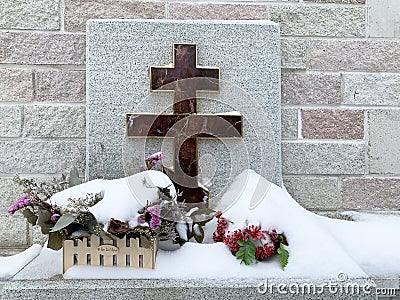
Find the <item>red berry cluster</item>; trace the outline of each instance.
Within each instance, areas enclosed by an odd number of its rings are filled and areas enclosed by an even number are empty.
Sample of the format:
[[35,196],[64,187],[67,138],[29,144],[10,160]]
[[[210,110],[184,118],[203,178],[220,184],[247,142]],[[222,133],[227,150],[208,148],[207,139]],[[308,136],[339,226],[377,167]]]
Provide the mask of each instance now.
[[[246,227],[242,230],[238,229],[232,232],[227,231],[228,227],[228,220],[222,216],[221,212],[216,213],[217,223],[217,228],[213,235],[213,240],[216,242],[221,242],[225,243],[233,254],[234,254],[239,250],[240,246],[238,243],[239,240],[245,241],[250,240],[256,245],[255,257],[256,255],[257,260],[262,260],[274,254],[279,246],[279,241],[278,234],[275,229],[271,231],[263,230],[260,226],[250,225]],[[284,244],[287,245],[285,237],[284,239]]]
[[213,240],[216,242],[223,242],[224,237],[225,235],[225,231],[228,227],[228,223],[226,219],[223,217],[222,216],[222,212],[218,212],[216,215],[217,220],[218,218],[217,228],[216,232],[213,233]]

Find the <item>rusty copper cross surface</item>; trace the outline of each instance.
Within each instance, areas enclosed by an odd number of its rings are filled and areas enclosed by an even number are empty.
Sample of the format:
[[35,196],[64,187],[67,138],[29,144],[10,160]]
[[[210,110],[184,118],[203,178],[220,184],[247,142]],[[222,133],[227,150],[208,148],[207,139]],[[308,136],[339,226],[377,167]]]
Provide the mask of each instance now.
[[174,91],[173,114],[154,115],[150,114],[127,114],[127,137],[174,137],[174,170],[164,169],[167,174],[181,193],[177,200],[189,203],[201,203],[208,194],[198,183],[198,177],[197,138],[240,138],[242,134],[242,117],[238,115],[213,115],[197,114],[197,91],[219,91],[219,68],[202,68],[197,66],[197,49],[195,44],[174,44],[174,63],[172,67],[150,67],[150,76],[151,91]]

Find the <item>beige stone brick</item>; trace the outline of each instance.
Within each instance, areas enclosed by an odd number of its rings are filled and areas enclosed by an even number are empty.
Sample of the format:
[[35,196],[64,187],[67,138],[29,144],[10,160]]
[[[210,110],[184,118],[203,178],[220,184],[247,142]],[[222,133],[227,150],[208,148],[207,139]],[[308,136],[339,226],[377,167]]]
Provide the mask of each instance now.
[[372,71],[392,71],[397,72],[400,68],[400,41],[392,40],[310,40],[310,68],[318,70],[329,70]]
[[342,180],[343,206],[346,209],[389,209],[400,210],[400,179],[392,178],[348,178]]
[[336,104],[341,102],[341,79],[339,74],[307,73],[284,73],[282,76],[282,103],[285,104],[295,105],[302,104]]
[[45,65],[52,64],[66,64],[81,65],[85,63],[85,34],[44,33],[22,32],[0,32],[0,63],[21,64],[41,64]]
[[11,105],[13,106],[0,106],[0,137],[17,137],[21,136],[22,123],[22,110],[21,106]]
[[357,6],[351,7],[343,6],[319,6],[297,5],[291,5],[283,4],[281,5],[271,5],[270,10],[270,16],[271,20],[280,24],[282,35],[326,36],[359,37],[365,36],[365,8]]
[[34,91],[33,86],[33,75],[32,71],[28,70],[18,69],[0,69],[0,101],[29,101],[33,100]]
[[317,3],[335,3],[352,4],[365,4],[365,0],[303,0],[304,2]]
[[86,129],[85,110],[85,106],[62,106],[39,105],[25,107],[25,136],[30,137],[72,138],[84,138]]
[[35,75],[36,81],[36,96],[38,101],[67,102],[85,102],[85,71],[63,70],[38,70]]
[[297,109],[282,109],[282,139],[297,139],[298,135],[298,113]]
[[400,105],[400,74],[392,73],[347,73],[343,75],[344,88],[343,91],[343,103],[347,104],[364,105]]
[[306,209],[319,210],[335,210],[340,209],[341,197],[339,187],[339,178],[333,177],[294,176],[286,176],[282,179],[284,180],[284,185],[293,198]]
[[84,168],[85,152],[85,142],[81,140],[73,141],[65,141],[60,140],[56,141],[0,141],[0,173],[12,174],[21,173],[25,174],[34,173],[38,174],[59,173],[63,173],[67,172],[74,166],[78,167],[81,172]]
[[400,109],[392,110],[386,109],[384,110],[372,110],[368,112],[369,118],[369,169],[371,174],[400,174]]
[[249,20],[267,19],[267,7],[264,5],[238,4],[227,4],[205,3],[191,3],[187,2],[181,3],[171,2],[169,5],[169,18],[174,19],[216,19]]
[[290,175],[303,174],[307,175],[326,174],[365,174],[365,156],[366,148],[364,143],[360,142],[307,142],[300,141],[296,142],[282,142],[282,149],[283,174]]
[[120,18],[133,19],[163,19],[165,16],[165,4],[162,2],[136,1],[122,0],[95,0],[91,1],[81,0],[65,0],[65,29],[68,31],[85,31],[86,21],[89,19],[116,19]]
[[306,109],[301,112],[302,118],[302,134],[303,138],[312,139],[364,139],[364,110],[327,109]]
[[59,29],[59,0],[15,0],[9,1],[5,0],[0,2],[0,28],[19,29],[34,29],[57,30]]
[[307,50],[308,52],[307,42],[305,39],[293,38],[281,38],[281,64],[282,68],[287,69],[306,69],[307,65]]

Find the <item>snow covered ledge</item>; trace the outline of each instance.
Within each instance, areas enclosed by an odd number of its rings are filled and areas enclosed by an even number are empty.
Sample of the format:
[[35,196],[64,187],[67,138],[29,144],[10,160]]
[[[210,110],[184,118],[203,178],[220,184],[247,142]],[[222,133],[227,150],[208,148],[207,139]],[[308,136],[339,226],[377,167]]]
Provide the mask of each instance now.
[[[361,219],[357,222],[333,220],[317,216],[303,209],[282,189],[270,183],[252,171],[240,174],[230,189],[225,199],[231,199],[224,214],[238,225],[246,219],[254,223],[260,222],[264,225],[272,224],[284,231],[290,242],[291,258],[285,271],[281,270],[277,261],[262,262],[252,266],[240,265],[237,261],[222,244],[203,245],[188,243],[175,252],[160,251],[157,260],[157,266],[155,270],[119,268],[73,267],[65,275],[65,280],[61,275],[61,253],[44,249],[38,257],[12,280],[6,283],[3,290],[3,299],[45,298],[50,299],[79,299],[85,297],[100,299],[108,299],[133,297],[137,298],[180,299],[246,298],[281,299],[376,299],[376,286],[369,275],[380,277],[394,276],[399,274],[399,238],[393,234],[399,219],[393,219],[376,222]],[[390,240],[392,247],[383,247],[378,243],[371,243],[371,236],[379,236],[384,240]],[[42,274],[37,270],[45,270]]]

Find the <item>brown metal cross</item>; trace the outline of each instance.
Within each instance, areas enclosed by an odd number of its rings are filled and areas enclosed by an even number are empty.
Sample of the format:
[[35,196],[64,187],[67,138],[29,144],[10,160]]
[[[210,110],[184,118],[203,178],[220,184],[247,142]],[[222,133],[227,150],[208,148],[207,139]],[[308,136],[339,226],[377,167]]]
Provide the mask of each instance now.
[[174,62],[172,67],[150,67],[151,91],[174,91],[173,114],[156,115],[148,114],[127,114],[127,137],[174,137],[174,169],[164,169],[167,174],[181,193],[177,200],[189,203],[201,203],[208,198],[208,193],[203,187],[199,186],[198,177],[197,138],[240,138],[242,134],[242,116],[233,114],[211,115],[197,114],[197,91],[219,91],[219,68],[202,68],[197,66],[197,49],[195,44],[174,44]]

